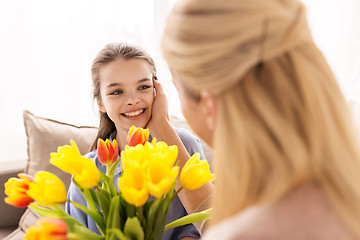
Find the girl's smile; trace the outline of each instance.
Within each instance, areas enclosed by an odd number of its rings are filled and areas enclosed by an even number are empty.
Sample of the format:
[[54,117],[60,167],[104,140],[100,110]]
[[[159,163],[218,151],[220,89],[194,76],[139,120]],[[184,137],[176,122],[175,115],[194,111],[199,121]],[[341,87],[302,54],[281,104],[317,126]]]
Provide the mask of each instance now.
[[133,120],[140,118],[145,113],[146,109],[140,109],[138,110],[134,110],[122,113],[121,114],[123,117]]

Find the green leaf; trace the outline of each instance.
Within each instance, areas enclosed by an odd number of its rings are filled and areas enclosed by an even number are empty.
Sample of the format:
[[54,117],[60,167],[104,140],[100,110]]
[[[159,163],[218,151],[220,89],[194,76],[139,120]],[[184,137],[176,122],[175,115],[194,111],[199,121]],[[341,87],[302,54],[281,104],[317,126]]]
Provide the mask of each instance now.
[[161,239],[166,220],[166,218],[169,208],[171,202],[173,198],[174,194],[175,183],[174,183],[171,190],[162,198],[153,200],[154,201],[148,202],[145,206],[144,211],[144,215],[147,220],[146,221],[145,234],[145,238],[151,240],[157,239]]
[[109,176],[112,181],[114,178],[115,173],[118,163],[119,165],[120,157],[110,166],[109,171]]
[[105,175],[104,173],[100,172],[100,178],[103,183],[105,183],[109,182],[110,179],[109,176]]
[[188,224],[205,220],[209,219],[211,217],[211,213],[212,209],[211,208],[201,212],[195,213],[185,216],[170,223],[166,225],[164,231],[165,231],[172,228]]
[[112,229],[108,229],[107,232],[112,233],[119,239],[122,240],[129,240],[124,234],[121,230],[117,229],[110,228]]
[[149,201],[145,203],[143,207],[144,207],[144,211],[142,212],[144,212],[144,216],[147,220],[148,216],[148,213],[150,208],[155,200],[149,200]]
[[108,213],[109,215],[110,201],[110,193],[103,189],[97,189],[95,192],[99,201],[100,208],[102,211],[105,219],[107,219]]
[[132,217],[134,218],[128,218],[125,224],[124,231],[125,236],[129,239],[132,240],[144,240],[144,233],[138,218],[136,217]]
[[144,215],[146,219],[145,234],[145,238],[151,240],[157,239],[161,239],[163,232],[164,226],[165,228],[166,219],[170,204],[173,199],[174,193],[175,183],[174,183],[171,190],[162,198],[153,200],[145,204]]
[[69,239],[78,239],[95,240],[103,240],[106,238],[104,237],[99,235],[89,230],[89,229],[82,225],[77,225],[76,224],[74,233],[70,233]]
[[176,183],[175,181],[171,189],[165,196],[165,198],[168,198],[171,202],[173,199],[173,197],[175,193],[175,187]]
[[126,202],[124,198],[120,195],[120,197],[122,208],[125,214],[126,218],[130,218],[136,216],[136,208],[135,206],[130,204]]
[[119,195],[119,193],[117,191],[113,182],[113,178],[110,178],[110,177],[106,175],[101,172],[100,173],[100,178],[103,183],[104,183],[111,195],[111,197],[113,197]]
[[101,188],[102,188],[103,184],[102,180],[101,182],[100,180],[97,185],[96,186],[96,187]]
[[161,206],[162,204],[161,211],[162,215],[167,215],[169,208],[171,201],[172,203],[174,193],[174,189],[175,183],[171,191],[165,195],[162,201],[162,202]]
[[145,214],[147,218],[147,224],[145,230],[145,236],[151,236],[153,231],[153,229],[154,221],[158,212],[158,209],[161,203],[161,200],[163,199],[157,199],[153,201],[151,205],[148,209],[147,213]]
[[96,198],[96,194],[95,197],[91,192],[92,189],[88,189],[81,187],[73,178],[72,180],[75,185],[76,185],[83,195],[90,209],[94,211],[97,210],[95,203],[95,201],[98,199],[94,200],[93,196],[94,197]]
[[[59,206],[55,206],[51,207],[51,209],[41,207],[34,204],[30,204],[32,205],[29,205],[29,208],[40,215],[46,217],[52,217],[61,219],[66,222],[70,232],[76,232],[77,227],[82,227],[86,229],[91,232],[90,230],[89,230],[81,223],[76,219],[72,217],[67,213],[65,212],[63,208]],[[96,235],[99,237],[101,236]],[[98,239],[100,238],[95,238]]]
[[98,197],[96,193],[93,189],[87,189],[90,193],[92,199],[94,203],[98,206],[99,206],[99,202]]
[[163,234],[166,221],[167,214],[169,207],[171,201],[170,200],[166,195],[161,201],[159,206],[153,223],[152,230],[152,236],[146,239],[156,240],[160,240]]
[[117,197],[112,198],[110,205],[109,215],[107,219],[107,228],[116,228],[121,229],[121,220],[120,215],[121,207],[120,200],[120,196],[115,196]]
[[86,228],[85,226],[76,219],[71,216],[66,212],[65,211],[61,206],[55,206],[50,208],[54,211],[58,213],[59,215],[58,219],[59,218],[65,221],[67,224],[71,232],[72,231],[73,231],[76,226],[82,226]]
[[30,204],[28,207],[32,210],[38,214],[43,217],[52,217],[57,218],[62,216],[62,213],[60,213],[56,211],[50,210],[52,209],[42,207],[35,204]]
[[[82,193],[86,201],[89,208],[87,208],[81,205],[74,202],[71,202],[72,204],[87,214],[94,220],[98,227],[101,233],[104,234],[106,230],[106,225],[104,217],[98,209],[97,209],[92,193],[90,193],[94,190],[90,189],[83,188],[80,186],[78,186]],[[96,199],[96,194],[95,197]]]
[[91,217],[95,222],[99,228],[100,232],[105,233],[106,228],[106,224],[105,221],[99,211],[86,208],[86,207],[76,202],[71,202],[73,205]]
[[169,205],[169,201],[166,197],[164,198],[156,199],[150,207],[148,212],[147,223],[145,230],[145,238],[148,240],[154,240],[161,239],[161,238],[165,224],[166,218],[166,214],[164,214],[164,209],[168,209],[168,206],[163,206],[165,205]]
[[66,222],[68,227],[69,227],[69,231],[73,231],[74,232],[76,227],[79,226],[84,226],[82,227],[86,228],[84,225],[77,220],[72,217],[70,215],[68,216],[63,216],[58,218],[61,219]]

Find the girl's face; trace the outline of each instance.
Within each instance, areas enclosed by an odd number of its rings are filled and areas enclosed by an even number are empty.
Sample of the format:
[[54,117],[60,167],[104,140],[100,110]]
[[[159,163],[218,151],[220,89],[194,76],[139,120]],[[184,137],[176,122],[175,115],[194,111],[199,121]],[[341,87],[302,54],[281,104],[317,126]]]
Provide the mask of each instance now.
[[129,128],[133,125],[144,128],[150,120],[152,111],[152,106],[154,99],[153,76],[150,64],[144,60],[140,59],[131,59],[127,60],[119,59],[102,67],[100,71],[100,91],[101,97],[98,101],[99,108],[103,113],[107,113],[109,117],[115,124],[118,133],[121,132],[128,132]]

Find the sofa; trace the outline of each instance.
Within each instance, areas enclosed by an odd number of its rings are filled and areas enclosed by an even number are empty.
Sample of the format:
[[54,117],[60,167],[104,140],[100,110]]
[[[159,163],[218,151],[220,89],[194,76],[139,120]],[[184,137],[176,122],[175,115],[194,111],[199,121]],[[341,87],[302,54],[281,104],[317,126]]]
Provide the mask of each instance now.
[[[39,216],[28,208],[17,208],[6,204],[3,199],[7,196],[4,193],[4,183],[11,177],[16,177],[19,172],[24,172],[33,176],[40,170],[45,170],[54,173],[63,181],[66,186],[69,186],[71,180],[70,175],[53,166],[49,163],[50,153],[57,151],[58,146],[69,144],[72,138],[77,144],[81,153],[84,154],[88,152],[92,143],[96,136],[97,131],[97,127],[77,126],[37,116],[26,110],[23,112],[24,124],[27,140],[27,145],[28,159],[23,161],[3,162],[0,163],[0,195],[1,199],[0,204],[0,239],[9,240],[18,240],[23,239],[24,232],[31,226],[35,224]],[[185,128],[191,131],[185,121],[178,117],[172,116],[170,120],[175,127],[180,127]],[[212,153],[211,149],[202,141],[203,150],[207,159],[211,166]]]

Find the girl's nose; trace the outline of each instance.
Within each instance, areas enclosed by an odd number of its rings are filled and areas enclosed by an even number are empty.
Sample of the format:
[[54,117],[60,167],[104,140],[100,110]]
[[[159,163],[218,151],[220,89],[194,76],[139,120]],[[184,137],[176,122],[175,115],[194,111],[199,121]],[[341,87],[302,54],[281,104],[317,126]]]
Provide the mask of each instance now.
[[129,96],[129,98],[127,100],[126,104],[131,106],[132,105],[137,105],[140,101],[139,97],[135,96],[137,95],[131,95],[133,96]]

